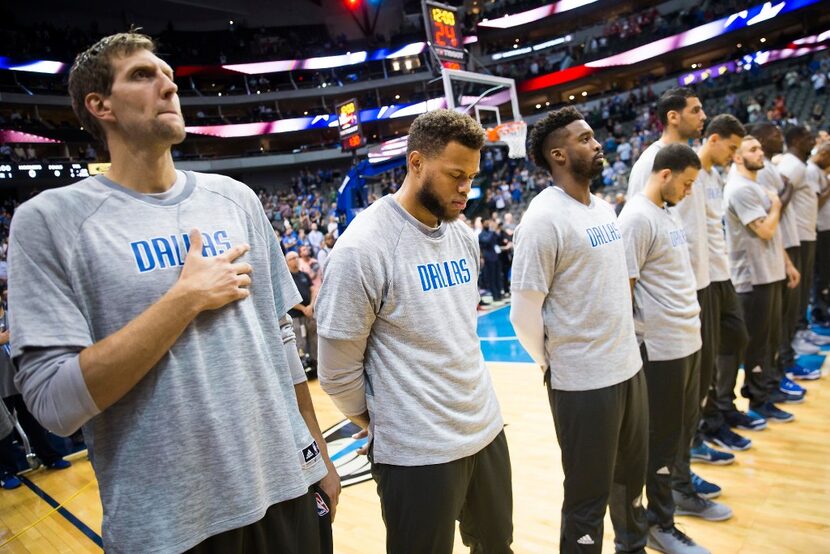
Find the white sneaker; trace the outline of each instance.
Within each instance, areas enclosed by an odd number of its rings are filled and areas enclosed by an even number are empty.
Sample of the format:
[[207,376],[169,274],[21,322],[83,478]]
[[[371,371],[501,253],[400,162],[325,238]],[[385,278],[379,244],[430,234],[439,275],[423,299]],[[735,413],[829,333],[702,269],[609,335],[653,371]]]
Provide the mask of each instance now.
[[792,347],[796,354],[801,355],[805,355],[818,354],[820,351],[820,347],[812,343],[801,337],[796,336],[791,343]]
[[681,531],[675,525],[668,529],[663,529],[658,525],[654,525],[649,528],[647,546],[652,549],[669,554],[711,554],[709,550],[696,544],[693,540]]

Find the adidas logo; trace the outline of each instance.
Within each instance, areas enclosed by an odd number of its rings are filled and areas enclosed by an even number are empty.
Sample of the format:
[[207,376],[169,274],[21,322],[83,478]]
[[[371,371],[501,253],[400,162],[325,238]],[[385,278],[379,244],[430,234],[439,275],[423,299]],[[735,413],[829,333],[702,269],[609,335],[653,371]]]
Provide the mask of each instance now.
[[656,474],[661,475],[670,475],[670,471],[668,467],[667,466],[663,466],[657,470]]
[[579,544],[586,545],[593,545],[595,544],[593,540],[590,536],[586,534],[586,535],[577,540],[578,545]]
[[760,365],[756,365],[751,371],[753,373],[762,373],[763,371]]

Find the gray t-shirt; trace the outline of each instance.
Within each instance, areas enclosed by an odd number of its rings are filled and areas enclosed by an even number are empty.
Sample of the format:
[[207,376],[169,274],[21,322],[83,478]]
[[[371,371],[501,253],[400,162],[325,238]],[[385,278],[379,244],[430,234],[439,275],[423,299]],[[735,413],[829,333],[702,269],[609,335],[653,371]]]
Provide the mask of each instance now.
[[589,206],[577,201],[558,187],[549,187],[532,200],[514,235],[514,258],[512,268],[512,289],[517,290],[535,290],[546,294],[542,314],[544,324],[546,357],[551,371],[551,388],[559,390],[572,391],[591,390],[612,386],[630,378],[643,367],[634,330],[631,297],[623,242],[614,210],[608,203],[593,195]]
[[789,179],[794,188],[793,196],[786,212],[792,212],[791,217],[796,221],[797,235],[800,242],[811,242],[816,240],[816,227],[818,211],[818,196],[806,178],[807,164],[792,154],[787,152],[778,163],[778,172]]
[[710,283],[709,255],[706,204],[706,193],[701,171],[693,184],[691,194],[682,200],[674,207],[669,209],[676,214],[684,229],[689,253],[689,257],[695,280],[694,285],[697,291],[706,288]]
[[775,232],[771,240],[763,240],[747,227],[753,221],[767,216],[771,207],[771,202],[761,185],[743,176],[737,170],[730,173],[724,191],[724,198],[726,205],[726,218],[727,240],[732,281],[737,292],[750,292],[753,286],[772,283],[785,279],[784,249],[780,233]]
[[653,169],[654,161],[658,151],[666,145],[662,140],[657,140],[644,150],[635,162],[629,175],[627,194],[627,198],[632,198],[643,190]]
[[[829,185],[827,175],[819,166],[812,161],[808,161],[806,175],[806,179],[816,195],[823,193]],[[830,230],[830,201],[827,201],[819,208],[817,218],[817,231],[825,231]]]
[[[781,218],[778,228],[778,232],[781,236],[784,248],[796,247],[800,245],[800,240],[798,236],[798,232],[796,211],[793,206],[791,201],[789,205],[783,209]],[[777,167],[769,160],[764,158],[764,168],[757,173],[757,182],[764,187],[780,195],[784,188],[784,182]]]
[[628,200],[618,219],[625,246],[629,277],[636,280],[634,291],[634,319],[638,340],[645,342],[649,360],[660,361],[680,359],[692,354],[701,348],[700,312],[684,226],[667,207],[659,207],[641,193]]
[[363,363],[365,373],[367,408],[370,415],[374,460],[379,463],[407,466],[441,464],[475,454],[488,445],[504,427],[499,406],[481,351],[477,330],[479,247],[471,230],[460,221],[444,222],[432,230],[407,213],[391,195],[382,198],[359,214],[337,241],[327,261],[326,274],[316,304],[318,333],[327,339],[344,340],[367,339]]
[[709,251],[709,274],[711,282],[719,282],[726,281],[731,279],[726,243],[724,221],[725,208],[723,198],[723,178],[714,166],[708,171],[703,167],[699,173],[698,180],[702,182],[706,198],[706,211],[707,239]]
[[[215,256],[245,241],[252,247],[240,260],[253,265],[251,297],[197,316],[157,365],[123,398],[87,422],[83,432],[91,450],[103,507],[103,540],[108,553],[186,551],[209,536],[253,523],[273,504],[301,496],[327,472],[299,410],[277,320],[300,300],[270,225],[253,190],[229,178],[189,172],[181,194],[167,200],[139,194],[98,175],[62,189],[47,190],[19,207],[13,220],[10,243],[10,315],[14,333],[11,352],[16,359],[27,348],[87,347],[120,329],[159,299],[178,280],[193,227],[202,230],[205,256]],[[16,379],[19,386],[38,381],[23,364]]]

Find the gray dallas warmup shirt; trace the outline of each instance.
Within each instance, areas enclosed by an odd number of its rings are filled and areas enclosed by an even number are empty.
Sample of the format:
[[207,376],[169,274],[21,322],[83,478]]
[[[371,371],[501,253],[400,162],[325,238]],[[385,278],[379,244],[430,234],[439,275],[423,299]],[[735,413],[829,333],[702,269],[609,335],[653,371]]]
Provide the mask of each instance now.
[[711,282],[723,282],[731,279],[726,243],[724,218],[725,210],[723,195],[724,182],[717,169],[713,166],[709,171],[702,167],[698,175],[698,180],[702,182],[706,198],[706,208],[707,240],[709,252],[709,273]]
[[551,387],[556,390],[579,391],[599,389],[626,381],[638,372],[642,365],[634,330],[631,297],[625,258],[625,250],[614,210],[610,205],[592,194],[588,207],[574,199],[558,187],[548,187],[532,200],[515,232],[511,287],[515,290],[531,290],[546,293],[542,311],[545,333],[546,356],[551,372]]
[[817,241],[816,227],[818,212],[818,198],[816,193],[807,178],[807,164],[791,153],[785,153],[779,163],[778,168],[779,173],[788,178],[793,185],[794,190],[790,205],[787,209],[788,212],[792,211],[792,218],[796,224],[798,241],[803,242]]
[[786,275],[784,257],[784,248],[781,236],[777,229],[770,241],[762,239],[747,227],[753,221],[767,216],[771,207],[771,201],[760,184],[745,177],[736,170],[730,171],[724,191],[724,198],[726,205],[726,218],[727,241],[732,281],[737,292],[742,293],[751,292],[753,286],[768,284],[785,279]]
[[[795,195],[794,190],[793,197],[787,207],[783,208],[777,231],[780,235],[784,249],[788,248],[800,246],[800,240],[798,234],[798,227],[796,209],[793,203]],[[769,190],[775,192],[780,195],[784,188],[784,182],[778,168],[768,159],[764,157],[764,168],[757,172],[757,183]],[[737,169],[733,163],[733,167],[730,171],[730,178],[733,171],[737,173]],[[793,183],[794,188],[797,190],[797,185]]]
[[[815,194],[820,194],[824,192],[830,184],[826,174],[819,166],[812,161],[808,161],[808,165],[806,175],[806,179],[808,183],[812,188]],[[830,201],[827,201],[819,208],[817,218],[817,231],[826,231],[830,230]]]
[[[215,256],[245,241],[252,249],[240,259],[253,265],[251,297],[201,314],[187,328],[160,362],[123,398],[87,422],[83,431],[90,447],[104,511],[102,527],[105,550],[115,553],[186,551],[209,536],[258,521],[270,505],[301,496],[327,471],[298,409],[293,387],[303,376],[291,375],[277,320],[300,300],[270,225],[255,194],[249,188],[224,176],[189,173],[181,194],[172,198],[154,198],[123,188],[99,175],[68,187],[46,191],[21,206],[14,215],[10,243],[10,311],[15,359],[26,349],[84,348],[122,328],[167,292],[178,279],[189,242],[188,231],[198,227],[203,235],[205,256]],[[44,376],[23,364],[16,379],[21,391],[44,386]]]
[[638,339],[645,342],[649,360],[660,361],[681,359],[692,354],[701,348],[700,322],[695,280],[689,257],[686,233],[680,220],[666,207],[659,207],[641,193],[628,200],[619,217],[619,223],[625,244],[629,278],[636,279],[634,290],[634,318]]
[[[480,348],[477,327],[479,248],[472,231],[460,221],[444,222],[432,230],[407,213],[391,195],[383,197],[358,215],[337,242],[328,259],[325,278],[315,306],[319,335],[332,340],[367,341],[363,361],[366,400],[371,422],[374,460],[379,463],[406,466],[434,465],[473,455],[488,445],[504,428],[498,403]],[[350,376],[328,375],[325,380],[346,381]]]

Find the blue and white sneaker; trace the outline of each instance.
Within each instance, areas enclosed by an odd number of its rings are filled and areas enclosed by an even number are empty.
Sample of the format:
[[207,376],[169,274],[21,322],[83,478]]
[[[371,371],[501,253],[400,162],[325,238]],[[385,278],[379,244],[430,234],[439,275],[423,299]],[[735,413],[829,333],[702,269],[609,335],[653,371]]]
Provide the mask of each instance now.
[[788,377],[783,376],[779,384],[779,391],[792,398],[802,398],[806,395],[807,391]]
[[785,375],[791,379],[806,380],[816,380],[821,378],[821,369],[819,368],[812,369],[803,367],[796,364],[785,370]]
[[14,489],[20,487],[22,483],[17,476],[7,472],[3,472],[0,476],[0,487],[9,490]]
[[767,428],[767,423],[765,419],[755,412],[751,410],[745,413],[737,410],[724,413],[724,418],[729,426],[743,430],[760,431]]
[[752,441],[732,431],[728,425],[724,424],[715,433],[706,433],[705,440],[718,446],[724,448],[731,450],[740,451],[748,450],[752,445]]
[[753,408],[757,413],[769,421],[786,423],[794,420],[794,416],[793,414],[780,409],[771,402],[767,402],[764,404]]
[[821,346],[830,345],[830,336],[818,334],[811,330],[798,331],[798,333],[804,339],[816,345]]
[[698,446],[690,448],[690,462],[699,462],[717,465],[727,465],[733,463],[735,459],[734,454],[719,451],[714,449],[703,443]]
[[699,496],[706,499],[710,499],[715,498],[721,495],[722,491],[721,487],[713,483],[706,481],[696,474],[692,472],[691,475],[691,482],[696,493]]

